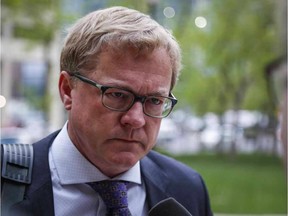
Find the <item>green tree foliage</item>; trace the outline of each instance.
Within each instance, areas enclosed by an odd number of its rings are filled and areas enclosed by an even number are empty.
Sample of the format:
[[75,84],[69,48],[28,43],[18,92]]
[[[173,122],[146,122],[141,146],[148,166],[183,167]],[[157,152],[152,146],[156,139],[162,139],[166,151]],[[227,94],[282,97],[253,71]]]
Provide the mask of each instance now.
[[2,0],[1,4],[3,12],[2,18],[2,22],[6,22],[8,20],[12,21],[14,25],[14,36],[17,37],[27,39],[34,42],[38,43],[42,43],[49,44],[53,40],[55,29],[59,28],[60,22],[60,2],[62,1],[52,0]]
[[[47,82],[50,78],[51,72],[51,55],[50,51],[55,35],[59,29],[64,19],[64,17],[60,11],[61,7],[61,1],[57,0],[2,0],[1,5],[2,12],[1,17],[1,26],[10,25],[10,33],[11,37],[21,39],[27,42],[27,49],[37,45],[43,48],[44,61],[47,67]],[[41,109],[47,112],[49,111],[50,104],[49,83],[46,83],[45,86],[45,92],[44,97],[40,97],[34,89],[28,88],[23,86],[23,90],[22,93],[35,108]]]
[[[266,87],[266,83],[264,70],[265,66],[280,54],[275,50],[277,38],[275,21],[273,20],[274,14],[275,1],[271,0],[213,0],[207,5],[196,8],[188,20],[185,30],[180,32],[176,30],[176,34],[182,46],[184,58],[184,69],[178,86],[176,90],[181,96],[183,101],[182,106],[190,105],[197,114],[203,114],[207,112],[213,112],[221,114],[228,109],[240,109],[259,110],[267,113],[271,111],[270,101]],[[194,23],[196,16],[203,16],[207,19],[208,25],[204,28],[197,28]]]

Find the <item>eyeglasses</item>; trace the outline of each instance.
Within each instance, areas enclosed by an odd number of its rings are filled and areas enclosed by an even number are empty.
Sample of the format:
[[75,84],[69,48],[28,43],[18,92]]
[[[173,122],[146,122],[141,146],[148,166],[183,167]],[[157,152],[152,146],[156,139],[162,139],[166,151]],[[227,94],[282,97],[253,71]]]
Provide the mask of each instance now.
[[172,93],[169,93],[169,97],[161,96],[139,96],[128,90],[124,89],[118,87],[106,86],[96,83],[96,82],[85,77],[79,73],[70,73],[69,72],[70,76],[78,78],[80,80],[97,88],[102,91],[102,102],[103,106],[111,110],[116,111],[124,112],[129,110],[137,101],[141,102],[143,106],[143,112],[148,116],[156,118],[163,118],[168,116],[177,102],[177,100]]

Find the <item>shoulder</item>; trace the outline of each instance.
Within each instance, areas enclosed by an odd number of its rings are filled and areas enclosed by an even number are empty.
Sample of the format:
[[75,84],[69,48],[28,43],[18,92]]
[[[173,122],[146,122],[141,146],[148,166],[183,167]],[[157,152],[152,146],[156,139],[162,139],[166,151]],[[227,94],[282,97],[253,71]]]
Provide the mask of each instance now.
[[174,186],[181,190],[179,185],[180,183],[182,188],[186,191],[188,187],[193,190],[197,193],[197,192],[201,193],[206,190],[204,182],[201,175],[197,171],[183,163],[176,160],[168,156],[159,153],[154,151],[151,151],[142,162],[147,164],[142,167],[155,172],[161,173],[165,178],[169,179],[169,184],[172,188]]
[[168,197],[173,197],[191,212],[193,212],[193,215],[212,215],[210,210],[209,197],[205,183],[201,175],[197,171],[190,167],[170,157],[161,154],[154,151],[151,151],[148,155],[141,160],[142,166],[142,172],[147,180],[148,177],[150,184],[158,185],[156,187],[160,188]]
[[48,135],[42,139],[34,143],[33,144],[33,145],[38,147],[40,145],[45,145],[45,144],[49,146],[49,148],[51,144],[54,140],[60,131],[61,130],[58,130]]
[[151,151],[147,156],[148,159],[152,161],[160,169],[166,173],[169,174],[169,173],[174,174],[176,173],[180,175],[185,175],[185,176],[194,178],[200,175],[199,174],[199,173],[192,168],[183,163],[178,161],[173,158],[159,153],[155,151]]

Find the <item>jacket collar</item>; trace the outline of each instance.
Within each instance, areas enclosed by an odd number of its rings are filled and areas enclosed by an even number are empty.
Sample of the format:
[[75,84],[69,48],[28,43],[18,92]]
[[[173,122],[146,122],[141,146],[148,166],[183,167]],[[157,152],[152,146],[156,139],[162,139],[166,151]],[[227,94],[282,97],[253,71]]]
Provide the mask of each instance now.
[[169,183],[167,175],[163,172],[161,172],[161,168],[150,158],[151,154],[156,154],[152,151],[140,161],[141,171],[143,179],[145,184],[147,197],[148,205],[149,209],[150,209],[155,205],[162,200],[167,198],[170,197],[169,193],[168,192],[168,183]]

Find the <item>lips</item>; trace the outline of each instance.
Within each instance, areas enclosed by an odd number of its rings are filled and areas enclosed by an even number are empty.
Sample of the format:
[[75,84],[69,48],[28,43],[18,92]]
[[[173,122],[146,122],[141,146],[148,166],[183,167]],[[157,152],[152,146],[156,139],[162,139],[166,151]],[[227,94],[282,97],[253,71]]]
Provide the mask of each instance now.
[[120,138],[114,138],[110,140],[113,142],[123,144],[124,147],[126,143],[127,147],[130,145],[131,148],[131,146],[135,146],[139,145],[143,147],[141,148],[147,148],[144,146],[146,146],[145,142],[143,142],[139,140],[132,139]]
[[117,138],[116,138],[112,140],[118,141],[130,143],[140,143],[141,141],[129,139]]

